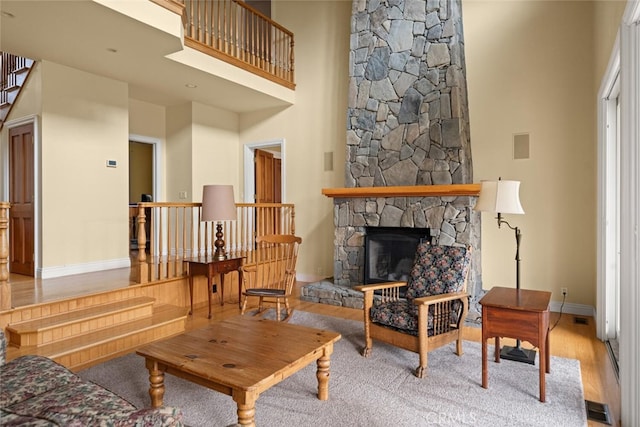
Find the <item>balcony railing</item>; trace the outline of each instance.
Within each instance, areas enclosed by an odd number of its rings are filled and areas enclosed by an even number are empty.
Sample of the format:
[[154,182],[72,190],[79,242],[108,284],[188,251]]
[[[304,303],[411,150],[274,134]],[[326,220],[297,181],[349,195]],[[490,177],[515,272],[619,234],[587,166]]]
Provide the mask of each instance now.
[[175,0],[184,5],[185,37],[185,45],[215,57],[292,89],[295,87],[294,74],[294,36],[291,32],[257,10],[238,0]]
[[[212,256],[215,251],[215,224],[201,221],[201,203],[192,203],[142,202],[130,208],[132,242],[137,252],[137,259],[132,267],[137,270],[134,275],[138,284],[184,277],[184,258]],[[260,204],[237,204],[237,221],[223,221],[223,230],[226,252],[234,256],[244,257],[243,264],[252,264],[255,260],[255,237],[267,234],[295,234],[295,213],[293,204],[262,203]]]

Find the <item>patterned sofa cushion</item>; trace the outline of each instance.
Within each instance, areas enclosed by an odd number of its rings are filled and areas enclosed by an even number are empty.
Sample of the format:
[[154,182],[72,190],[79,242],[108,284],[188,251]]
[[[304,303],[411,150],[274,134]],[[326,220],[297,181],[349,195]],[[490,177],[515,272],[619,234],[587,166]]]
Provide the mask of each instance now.
[[46,420],[28,416],[22,416],[10,413],[0,409],[0,426],[7,427],[12,427],[16,426],[25,427],[55,427],[55,424]]
[[[182,427],[182,413],[180,409],[172,407],[136,409],[133,405],[115,394],[93,383],[86,382],[63,366],[45,357],[32,355],[17,358],[7,363],[0,363],[0,426],[38,427],[63,425],[68,426],[158,427],[170,426]],[[0,329],[0,362],[5,361],[4,333]]]
[[63,366],[50,359],[41,356],[31,355],[27,355],[15,359],[0,367],[0,383],[3,385],[0,388],[0,408],[5,408],[15,403],[28,399],[64,385],[78,383],[82,380]]
[[98,385],[88,382],[76,384],[67,384],[49,392],[43,393],[5,408],[5,410],[17,415],[32,416],[48,420],[59,425],[100,425],[104,423],[114,423],[118,420],[127,419],[130,414],[137,410],[133,405]]

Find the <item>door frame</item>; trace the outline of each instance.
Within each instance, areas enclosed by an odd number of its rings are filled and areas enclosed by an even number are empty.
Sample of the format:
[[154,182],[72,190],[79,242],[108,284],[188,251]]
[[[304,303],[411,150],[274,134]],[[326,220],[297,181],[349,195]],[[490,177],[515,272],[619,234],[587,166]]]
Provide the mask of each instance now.
[[24,125],[33,124],[34,134],[33,161],[34,175],[33,179],[34,185],[34,197],[33,201],[34,209],[34,278],[42,278],[41,255],[41,219],[42,217],[41,208],[41,130],[40,117],[37,115],[28,115],[23,117],[5,122],[5,130],[0,149],[2,154],[2,166],[3,179],[2,198],[8,201],[9,193],[9,143],[8,138],[10,129]]
[[266,150],[270,147],[279,147],[281,155],[281,195],[282,193],[281,203],[286,203],[286,172],[286,167],[285,138],[270,140],[244,144],[243,153],[243,157],[244,171],[243,175],[244,183],[244,192],[243,199],[245,203],[254,203],[255,185],[255,168],[254,161],[256,149]]
[[162,152],[161,147],[162,141],[158,138],[145,136],[137,134],[129,134],[129,142],[133,142],[149,144],[153,146],[152,155],[152,172],[153,202],[158,201],[163,189],[161,184],[162,182],[162,170],[161,166],[162,162]]
[[604,341],[616,335],[615,327],[618,315],[616,299],[619,298],[615,283],[620,267],[617,255],[619,248],[619,210],[610,206],[612,201],[619,207],[619,194],[610,194],[614,191],[611,181],[612,176],[619,175],[618,154],[619,147],[612,151],[612,145],[617,143],[619,132],[617,128],[618,120],[614,96],[618,97],[620,81],[620,42],[617,36],[613,49],[598,95],[598,156],[597,233],[597,281],[596,304],[596,334],[599,339]]
[[[136,134],[129,134],[129,142],[152,144],[152,175],[153,201],[155,202],[164,197],[162,184],[163,180],[162,155],[162,139]],[[158,246],[159,230],[155,230],[154,242],[156,242],[156,247],[152,249],[158,254]],[[129,163],[127,167],[131,167]],[[147,236],[148,240],[151,236]],[[149,245],[150,241],[146,243]]]

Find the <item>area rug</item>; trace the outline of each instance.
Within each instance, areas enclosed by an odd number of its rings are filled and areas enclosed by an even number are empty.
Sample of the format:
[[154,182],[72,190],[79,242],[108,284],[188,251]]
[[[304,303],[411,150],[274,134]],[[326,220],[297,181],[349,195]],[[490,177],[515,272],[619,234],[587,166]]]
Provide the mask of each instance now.
[[[454,354],[454,343],[430,352],[427,376],[420,380],[411,373],[418,363],[417,354],[376,342],[369,358],[361,356],[360,351],[364,344],[362,323],[299,311],[295,311],[290,322],[340,332],[343,337],[335,345],[331,360],[328,402],[316,398],[317,384],[314,363],[260,395],[256,405],[256,425],[261,426],[413,426],[587,426],[579,361],[556,357],[551,357],[551,373],[546,376],[546,404],[538,400],[538,366],[504,360],[500,363],[489,362],[489,389],[481,388],[481,345],[475,342],[464,341],[464,355],[459,357]],[[164,404],[183,408],[186,424],[193,427],[234,425],[237,421],[236,403],[229,397],[167,374]],[[148,377],[143,358],[133,353],[82,371],[79,375],[103,386],[125,398],[138,407],[150,406]]]

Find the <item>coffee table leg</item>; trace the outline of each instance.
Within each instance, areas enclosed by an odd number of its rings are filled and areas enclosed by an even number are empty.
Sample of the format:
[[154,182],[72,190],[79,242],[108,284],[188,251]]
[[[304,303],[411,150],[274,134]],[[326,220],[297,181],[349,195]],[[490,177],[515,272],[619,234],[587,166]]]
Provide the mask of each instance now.
[[318,400],[328,400],[329,395],[328,384],[330,373],[330,356],[333,350],[333,346],[330,348],[325,348],[323,354],[317,361],[317,370],[316,375],[318,382]]
[[146,366],[149,371],[149,378],[150,384],[149,393],[151,400],[151,406],[155,408],[163,406],[163,398],[165,390],[164,385],[164,371],[160,369],[160,368],[157,362],[146,359]]
[[245,426],[255,427],[255,403],[258,396],[249,392],[243,392],[234,390],[232,394],[233,399],[237,404],[238,425]]

